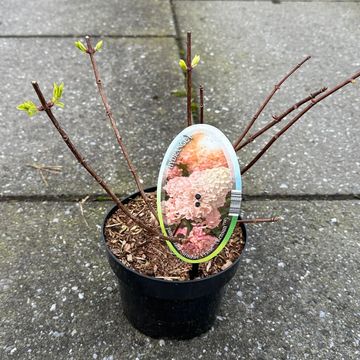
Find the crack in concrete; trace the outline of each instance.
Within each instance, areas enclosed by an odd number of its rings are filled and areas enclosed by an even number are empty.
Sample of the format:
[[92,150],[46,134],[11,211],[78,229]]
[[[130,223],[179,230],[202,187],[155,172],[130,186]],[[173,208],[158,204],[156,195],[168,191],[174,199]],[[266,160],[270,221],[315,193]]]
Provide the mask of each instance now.
[[[181,33],[180,25],[176,13],[176,8],[174,2],[174,0],[170,0],[170,5],[176,36],[173,38],[175,38],[178,49],[179,54],[179,58],[185,58],[186,52],[186,50],[183,44]],[[199,104],[198,100],[197,91],[194,91],[194,89],[198,89],[195,72],[192,76],[193,88],[193,101],[192,101],[196,106],[196,110],[192,110],[193,123],[195,124],[198,123],[199,119]],[[186,77],[184,73],[184,81],[186,81]],[[184,83],[184,87],[186,90],[186,87]],[[191,30],[190,28],[189,31]]]
[[[283,201],[347,201],[360,200],[360,194],[353,194],[243,194],[243,201],[270,201],[274,200]],[[0,196],[0,203],[15,201],[20,202],[77,202],[89,195],[87,202],[93,202],[112,201],[109,197],[103,194],[66,194],[62,195],[10,195]],[[116,194],[120,199],[129,195],[127,194]]]

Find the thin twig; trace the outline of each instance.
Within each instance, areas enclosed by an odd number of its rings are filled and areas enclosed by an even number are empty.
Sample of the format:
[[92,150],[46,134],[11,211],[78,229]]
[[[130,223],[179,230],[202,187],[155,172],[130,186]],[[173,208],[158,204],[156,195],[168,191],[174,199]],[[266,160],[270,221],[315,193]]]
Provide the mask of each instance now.
[[48,165],[37,163],[31,163],[33,164],[28,164],[26,165],[35,169],[40,170],[41,170],[53,173],[61,173],[62,169],[62,166],[58,165]]
[[38,172],[46,187],[50,186],[49,185],[47,180],[45,176],[42,171],[43,170],[38,169]]
[[247,145],[252,142],[258,137],[274,126],[292,112],[297,109],[302,105],[307,102],[310,101],[315,98],[320,94],[326,91],[328,87],[323,87],[323,88],[314,93],[311,94],[307,97],[298,102],[289,108],[284,112],[278,116],[274,115],[273,117],[273,121],[272,121],[261,129],[249,137],[246,141],[239,145],[236,151],[240,150]]
[[62,169],[62,166],[54,165],[49,165],[34,163],[32,164],[27,164],[27,166],[31,167],[37,170],[38,173],[45,185],[46,186],[48,186],[49,185],[46,177],[44,173],[45,172],[47,172],[57,174],[61,173]]
[[29,166],[39,169],[49,172],[54,173],[61,173],[62,171],[62,166],[58,165],[49,165],[33,163],[34,164],[29,164]]
[[186,75],[187,81],[187,126],[191,126],[192,124],[192,113],[191,109],[192,91],[192,76],[191,55],[191,32],[187,32],[187,55],[186,59],[187,71],[186,70],[187,76]]
[[144,200],[147,206],[152,213],[158,222],[157,214],[155,210],[150,203],[144,191],[137,173],[135,168],[131,161],[126,147],[122,140],[122,138],[118,129],[106,95],[103,83],[101,79],[96,60],[94,55],[96,51],[92,46],[90,37],[86,35],[87,49],[87,53],[89,54],[98,89],[101,98],[112,127],[121,150],[127,163],[129,171],[130,171],[135,181],[141,196]]
[[37,82],[33,80],[32,84],[35,91],[42,105],[44,110],[66,144],[80,164],[84,167],[87,171],[98,183],[107,193],[117,205],[120,210],[137,225],[143,229],[147,232],[165,240],[169,240],[169,238],[165,237],[158,231],[148,226],[136,217],[125,207],[121,201],[116,195],[109,187],[106,183],[85,160],[82,155],[77,149],[65,131],[61,126],[48,106],[39,86]]
[[348,79],[340,83],[331,89],[327,91],[318,97],[314,99],[312,99],[310,104],[306,107],[297,115],[285,126],[271,138],[271,139],[265,146],[254,158],[250,163],[243,168],[241,173],[243,174],[247,172],[262,156],[278,138],[282,135],[293,125],[308,111],[318,103],[343,87],[350,83],[354,83],[356,78],[360,77],[360,70]]
[[253,224],[267,222],[276,222],[282,219],[279,217],[273,217],[271,218],[264,218],[246,219],[242,219],[238,220],[238,223],[249,224]]
[[200,85],[200,116],[200,123],[203,124],[204,122],[204,89],[203,85]]
[[87,227],[89,227],[89,225],[85,217],[84,212],[83,206],[87,200],[88,200],[90,196],[88,194],[87,196],[79,201],[78,204],[80,211],[81,214]]
[[117,226],[122,226],[125,224],[121,222],[120,223],[116,223],[107,225],[104,227],[109,228]]
[[307,56],[304,60],[295,66],[280,82],[275,85],[273,90],[272,91],[267,97],[262,104],[251,120],[237,140],[235,142],[233,146],[235,151],[241,142],[245,137],[252,126],[266,106],[274,95],[280,88],[283,83],[298,69],[307,61],[311,58],[311,56]]

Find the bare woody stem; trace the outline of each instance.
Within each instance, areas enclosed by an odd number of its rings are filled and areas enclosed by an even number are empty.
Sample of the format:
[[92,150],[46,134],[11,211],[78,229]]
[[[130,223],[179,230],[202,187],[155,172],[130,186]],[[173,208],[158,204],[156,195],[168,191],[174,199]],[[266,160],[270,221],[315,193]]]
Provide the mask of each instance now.
[[282,219],[279,217],[273,217],[271,218],[264,218],[246,219],[242,219],[237,221],[238,223],[249,224],[263,223],[266,222],[266,223],[271,222],[276,222]]
[[192,124],[192,113],[191,109],[192,91],[192,76],[191,55],[191,32],[187,32],[187,54],[186,61],[187,69],[186,73],[187,87],[187,126],[191,126]]
[[247,145],[252,142],[258,137],[274,126],[282,120],[288,115],[292,112],[297,109],[305,103],[315,98],[320,94],[326,91],[328,89],[325,87],[311,94],[307,97],[301,100],[289,108],[284,112],[278,116],[274,115],[273,117],[273,121],[272,121],[261,129],[249,137],[246,141],[239,145],[236,151],[238,151],[245,147]]
[[271,139],[264,147],[254,158],[252,161],[243,168],[241,173],[243,174],[247,172],[263,155],[280,136],[282,135],[293,125],[307,112],[318,103],[350,83],[353,83],[360,75],[360,70],[348,79],[340,83],[331,89],[327,91],[320,96],[315,99],[312,99],[310,104],[306,107],[297,115],[285,126],[271,138]]
[[274,86],[274,88],[264,101],[242,133],[233,145],[233,146],[236,151],[238,147],[249,131],[250,129],[269,102],[274,95],[280,88],[283,83],[297,70],[307,61],[311,58],[311,56],[307,56],[303,61],[298,64],[283,78]]
[[[107,184],[95,171],[86,161],[82,155],[77,149],[65,131],[61,126],[57,120],[49,107],[37,82],[33,80],[32,85],[42,105],[44,110],[64,141],[75,157],[78,161],[97,182],[107,193],[117,205],[121,211],[137,225],[147,232],[162,239],[172,241],[177,241],[177,239],[169,238],[165,237],[158,231],[148,226],[136,217],[123,205],[121,201],[116,195],[109,187]],[[178,241],[183,241],[183,239],[178,239]]]
[[200,85],[200,90],[199,88],[200,96],[200,123],[203,124],[204,122],[204,89],[203,85]]
[[96,60],[94,55],[95,51],[92,46],[90,37],[86,35],[87,48],[87,52],[89,55],[91,62],[99,93],[106,111],[106,113],[109,119],[117,141],[123,154],[128,166],[128,168],[132,175],[135,181],[140,194],[148,208],[157,220],[158,222],[158,218],[155,210],[150,203],[145,193],[141,184],[135,168],[131,161],[126,147],[123,141],[119,131],[117,127],[116,122],[110,107],[105,91],[103,83],[101,79]]

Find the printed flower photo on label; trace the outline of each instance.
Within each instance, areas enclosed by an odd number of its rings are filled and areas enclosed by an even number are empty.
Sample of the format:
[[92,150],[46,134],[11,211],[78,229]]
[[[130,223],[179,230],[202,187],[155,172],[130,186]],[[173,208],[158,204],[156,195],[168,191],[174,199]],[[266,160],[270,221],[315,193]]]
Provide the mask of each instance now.
[[185,238],[183,243],[174,243],[173,247],[187,259],[199,259],[205,257],[213,252],[228,232],[231,219],[229,213],[232,190],[236,188],[236,175],[240,176],[233,161],[237,164],[237,160],[224,144],[227,139],[220,131],[209,125],[193,125],[178,135],[170,146],[163,162],[162,171],[160,171],[159,184],[161,188],[160,208],[165,230],[167,235]]

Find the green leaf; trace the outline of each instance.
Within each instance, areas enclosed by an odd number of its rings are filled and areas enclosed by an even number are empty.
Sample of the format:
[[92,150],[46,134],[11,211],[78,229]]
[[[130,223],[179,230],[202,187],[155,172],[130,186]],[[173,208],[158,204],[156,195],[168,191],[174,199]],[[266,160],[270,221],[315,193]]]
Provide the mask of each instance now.
[[53,94],[52,101],[54,102],[56,101],[58,97],[57,98],[58,90],[58,86],[54,81],[53,86]]
[[64,108],[64,103],[59,101],[57,101],[53,103],[55,104],[55,105],[61,108]]
[[200,61],[200,57],[199,55],[195,55],[191,63],[191,67],[194,68],[198,65]]
[[35,115],[38,111],[38,109],[36,105],[31,101],[27,101],[17,106],[17,109],[23,111],[25,111],[28,115],[30,117]]
[[74,43],[77,48],[81,51],[85,53],[87,50],[87,49],[84,44],[80,41],[77,41]]
[[28,106],[27,103],[23,103],[19,105],[18,104],[17,109],[22,111],[26,111],[28,110]]
[[64,91],[64,84],[63,82],[58,86],[57,93],[57,99],[61,99],[63,91]]
[[100,40],[96,45],[94,49],[96,51],[101,51],[103,44],[103,40]]
[[183,71],[187,71],[187,66],[184,60],[182,58],[179,62],[179,65]]
[[59,100],[62,96],[64,85],[63,81],[59,86],[58,89],[58,98]]
[[64,85],[63,81],[60,85],[56,85],[58,84],[54,82],[53,85],[53,94],[52,101],[55,105],[56,104],[60,101],[57,100],[61,99],[63,91]]

